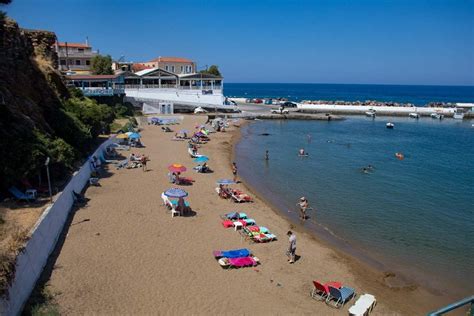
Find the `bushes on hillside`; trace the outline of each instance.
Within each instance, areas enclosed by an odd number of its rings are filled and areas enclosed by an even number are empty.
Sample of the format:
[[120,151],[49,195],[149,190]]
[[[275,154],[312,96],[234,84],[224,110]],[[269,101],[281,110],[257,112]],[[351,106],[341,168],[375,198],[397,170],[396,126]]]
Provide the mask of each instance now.
[[87,98],[80,98],[74,97],[64,101],[64,106],[67,111],[74,114],[79,120],[89,128],[90,133],[93,138],[95,138],[100,134],[109,132],[109,125],[113,122],[115,115],[112,108],[103,104],[98,104],[95,100]]

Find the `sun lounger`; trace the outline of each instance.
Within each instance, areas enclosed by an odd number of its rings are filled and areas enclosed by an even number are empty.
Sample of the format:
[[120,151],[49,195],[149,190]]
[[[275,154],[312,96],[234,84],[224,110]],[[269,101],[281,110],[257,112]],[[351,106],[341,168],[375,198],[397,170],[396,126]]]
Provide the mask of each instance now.
[[262,243],[277,240],[276,235],[269,233],[265,234],[258,234],[251,237],[250,237],[252,241],[260,243]]
[[19,189],[15,187],[11,187],[7,190],[18,200],[24,200],[28,202],[36,200],[36,197],[37,191],[33,189],[27,190],[24,193],[19,190]]
[[247,218],[247,214],[242,212],[230,212],[232,213],[228,213],[221,216],[222,219],[236,220],[239,219],[245,219]]
[[327,304],[332,307],[339,308],[343,306],[349,300],[356,295],[354,289],[348,287],[344,287],[344,286],[339,289],[329,285],[328,287],[329,291],[329,294],[326,300],[326,304]]
[[225,251],[213,251],[213,254],[215,258],[223,258],[221,257],[230,258],[248,257],[251,255],[251,251],[249,249],[243,248],[244,249],[240,249]]
[[248,195],[240,191],[236,190],[232,190],[231,197],[233,201],[237,203],[248,202],[252,202],[252,198]]
[[127,167],[129,161],[130,160],[127,159],[123,160],[117,163],[117,167],[116,165],[117,170],[123,168]]
[[362,294],[364,295],[360,296],[353,306],[350,307],[348,311],[350,316],[365,316],[370,314],[375,306],[377,301],[376,300],[374,296],[370,294]]
[[239,258],[222,258],[218,260],[218,263],[224,268],[240,268],[245,267],[256,266],[259,262],[258,258],[254,257],[241,257]]
[[264,234],[269,233],[269,232],[268,228],[259,226],[249,226],[244,228],[244,231],[248,233],[259,233]]
[[202,155],[196,152],[195,154],[190,147],[189,149],[188,147],[188,152],[191,157],[192,158],[196,158],[204,156],[205,155]]
[[329,286],[339,289],[343,286],[340,282],[328,282],[324,284],[320,283],[320,282],[315,280],[314,282],[313,280],[313,288],[311,292],[311,297],[312,297],[317,300],[321,301],[326,300],[329,295]]

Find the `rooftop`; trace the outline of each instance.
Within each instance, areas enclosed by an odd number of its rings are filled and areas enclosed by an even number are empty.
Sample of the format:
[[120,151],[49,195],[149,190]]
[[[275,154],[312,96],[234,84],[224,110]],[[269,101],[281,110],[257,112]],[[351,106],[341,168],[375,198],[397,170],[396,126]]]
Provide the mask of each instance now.
[[149,62],[166,62],[183,63],[192,63],[193,61],[189,59],[185,58],[177,57],[161,57],[161,56],[159,57],[154,59]]
[[65,47],[80,48],[90,48],[91,46],[87,44],[83,43],[78,43],[62,42],[58,42],[58,46],[61,47]]

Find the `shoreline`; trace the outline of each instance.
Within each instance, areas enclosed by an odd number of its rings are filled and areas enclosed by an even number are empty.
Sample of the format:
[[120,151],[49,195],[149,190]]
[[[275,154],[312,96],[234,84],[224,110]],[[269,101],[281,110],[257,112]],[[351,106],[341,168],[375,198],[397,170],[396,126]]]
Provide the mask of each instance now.
[[[401,291],[412,291],[417,290],[426,291],[430,297],[432,295],[437,297],[442,296],[447,302],[459,299],[459,297],[451,294],[441,293],[439,289],[423,284],[405,275],[397,269],[389,267],[384,263],[373,257],[361,249],[353,248],[349,242],[339,237],[327,228],[322,226],[316,226],[316,229],[312,231],[303,225],[295,222],[292,218],[285,216],[284,210],[274,203],[256,188],[250,184],[243,178],[239,176],[239,180],[246,190],[253,195],[269,208],[270,208],[275,215],[288,223],[290,229],[301,234],[302,233],[314,242],[320,246],[325,247],[336,253],[336,256],[341,257],[343,261],[349,265],[356,276],[362,283],[367,283],[372,286],[374,281],[387,288],[387,290],[396,292]],[[231,144],[231,152],[229,156],[229,167],[232,161],[236,161],[237,144],[242,140],[242,134],[240,128],[246,125],[254,123],[254,121],[243,121],[239,128],[230,132],[232,133]],[[363,279],[365,273],[371,274],[376,278],[369,281]],[[430,299],[426,302],[430,303]]]
[[[132,149],[137,154],[143,153],[150,156],[147,173],[137,168],[116,170],[111,164],[108,168],[108,176],[101,178],[101,187],[91,187],[85,192],[89,201],[86,207],[75,212],[69,226],[65,228],[65,239],[54,262],[47,289],[51,292],[62,314],[124,313],[209,314],[239,314],[258,313],[263,315],[284,313],[291,314],[341,314],[355,303],[353,299],[337,312],[323,303],[316,301],[309,296],[313,280],[327,281],[338,280],[347,286],[355,288],[358,294],[371,293],[378,299],[375,314],[422,314],[445,305],[446,298],[433,295],[420,288],[391,290],[380,281],[380,275],[367,266],[327,245],[290,222],[258,194],[251,194],[256,202],[238,204],[218,197],[214,190],[217,179],[229,177],[232,173],[229,167],[233,157],[233,149],[240,135],[240,128],[231,127],[226,133],[210,134],[211,141],[200,148],[199,152],[210,157],[209,165],[215,172],[207,174],[188,173],[196,182],[190,186],[183,187],[189,194],[188,200],[195,214],[188,217],[174,217],[161,205],[160,192],[170,187],[166,174],[167,166],[172,163],[184,163],[189,169],[193,163],[187,152],[185,142],[173,142],[171,133],[164,133],[157,126],[144,126],[142,134],[146,148]],[[270,243],[256,244],[246,242],[232,229],[223,229],[218,216],[231,211],[247,212],[259,224],[267,227],[280,238]],[[221,268],[212,256],[212,250],[236,249],[246,247],[261,260],[260,266],[227,271]],[[298,241],[297,254],[302,256],[294,265],[289,265],[284,254],[288,243],[285,233],[289,228],[296,230]],[[193,130],[196,125],[205,122],[205,117],[185,115],[182,124],[171,128]],[[229,306],[234,306],[236,297],[247,303],[235,310],[229,310]],[[252,190],[243,183],[235,186],[240,189]],[[183,300],[183,292],[194,293]]]

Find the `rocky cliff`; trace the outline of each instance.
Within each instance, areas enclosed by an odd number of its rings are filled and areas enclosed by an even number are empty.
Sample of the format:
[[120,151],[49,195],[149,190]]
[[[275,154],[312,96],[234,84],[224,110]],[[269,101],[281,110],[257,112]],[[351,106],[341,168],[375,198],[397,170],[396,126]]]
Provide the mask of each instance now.
[[9,186],[24,177],[31,176],[40,169],[52,141],[60,140],[61,146],[71,152],[77,151],[87,140],[87,136],[77,123],[77,119],[65,112],[62,106],[62,99],[68,98],[68,91],[63,83],[60,75],[55,69],[57,58],[53,48],[56,37],[53,32],[34,30],[25,30],[18,27],[17,23],[10,19],[0,16],[0,153],[0,166],[0,188]]

